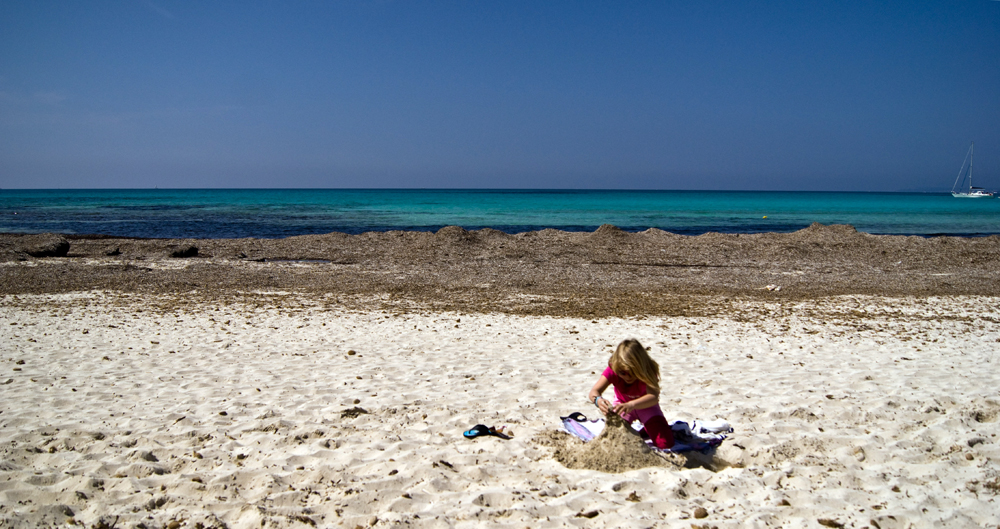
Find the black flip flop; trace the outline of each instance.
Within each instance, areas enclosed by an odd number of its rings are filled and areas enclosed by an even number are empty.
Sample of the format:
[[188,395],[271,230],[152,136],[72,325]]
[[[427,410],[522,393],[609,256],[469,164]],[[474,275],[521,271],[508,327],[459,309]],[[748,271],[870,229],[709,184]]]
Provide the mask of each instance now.
[[487,435],[491,435],[491,429],[486,426],[481,424],[477,424],[471,429],[463,433],[464,437],[471,439],[480,436]]
[[490,436],[491,435],[498,437],[502,439],[511,439],[512,437],[501,430],[495,429],[497,428],[493,427],[489,428],[489,429]]
[[569,415],[564,417],[560,417],[561,420],[570,419],[579,422],[585,422],[588,420],[586,416],[580,412],[574,412]]

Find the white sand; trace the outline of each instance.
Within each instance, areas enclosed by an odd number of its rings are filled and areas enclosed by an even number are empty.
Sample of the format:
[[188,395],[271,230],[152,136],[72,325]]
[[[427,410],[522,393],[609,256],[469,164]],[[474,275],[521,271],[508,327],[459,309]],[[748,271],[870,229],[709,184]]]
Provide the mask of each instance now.
[[[0,309],[0,528],[72,524],[112,527],[271,527],[390,526],[613,527],[820,527],[820,523],[850,527],[992,527],[1000,523],[998,417],[1000,410],[1000,300],[993,298],[910,300],[847,298],[787,305],[736,304],[728,317],[585,320],[497,315],[353,313],[293,296],[268,295],[264,307],[192,303],[165,314],[153,309],[158,299],[89,293],[70,296],[6,297]],[[614,343],[633,336],[652,348],[666,379],[661,400],[667,416],[729,420],[737,430],[716,454],[723,470],[652,468],[617,474],[565,469],[535,437],[557,429],[559,416],[574,411],[596,414],[585,398]],[[461,432],[478,423],[511,426],[515,439],[464,439]],[[355,402],[370,414],[341,417]],[[693,518],[700,506],[708,516]]]

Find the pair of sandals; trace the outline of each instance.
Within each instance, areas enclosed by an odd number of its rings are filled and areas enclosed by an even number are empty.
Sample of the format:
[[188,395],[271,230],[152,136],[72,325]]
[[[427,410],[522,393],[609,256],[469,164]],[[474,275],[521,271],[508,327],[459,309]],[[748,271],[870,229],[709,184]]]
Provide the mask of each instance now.
[[514,436],[507,431],[506,426],[500,426],[499,428],[486,426],[481,424],[477,424],[471,429],[463,433],[464,437],[471,439],[481,436],[495,436],[504,439],[510,439]]

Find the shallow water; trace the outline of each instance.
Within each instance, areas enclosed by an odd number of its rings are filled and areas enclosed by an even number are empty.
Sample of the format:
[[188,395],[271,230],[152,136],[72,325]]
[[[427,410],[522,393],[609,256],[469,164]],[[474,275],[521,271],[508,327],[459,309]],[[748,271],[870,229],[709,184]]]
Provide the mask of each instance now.
[[469,229],[492,228],[511,233],[551,228],[569,231],[592,231],[602,224],[612,224],[631,232],[653,227],[680,234],[786,232],[799,230],[814,222],[853,225],[860,231],[876,234],[930,235],[1000,235],[1000,199],[956,199],[945,193],[732,192],[724,191],[484,190],[237,189],[209,189],[173,190],[142,189],[138,190],[0,190],[0,232],[19,233],[51,232],[161,238],[275,238],[337,231],[354,234],[370,231],[407,230],[433,231],[452,224]]

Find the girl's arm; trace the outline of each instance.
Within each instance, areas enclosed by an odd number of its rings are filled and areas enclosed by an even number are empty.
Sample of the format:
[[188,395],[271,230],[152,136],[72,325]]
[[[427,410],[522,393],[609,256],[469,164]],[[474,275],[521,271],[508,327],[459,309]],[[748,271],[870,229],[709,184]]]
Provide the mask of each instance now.
[[658,392],[653,392],[647,386],[647,393],[641,397],[618,405],[614,407],[614,411],[620,414],[624,414],[636,409],[644,409],[659,405],[658,404]]
[[611,408],[611,404],[608,400],[603,398],[604,397],[599,398],[605,389],[606,390],[610,384],[609,380],[605,376],[601,375],[588,394],[588,400],[593,403],[597,397],[596,403],[601,412],[606,415]]

